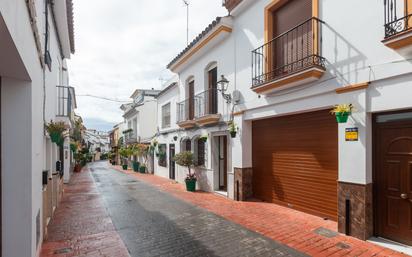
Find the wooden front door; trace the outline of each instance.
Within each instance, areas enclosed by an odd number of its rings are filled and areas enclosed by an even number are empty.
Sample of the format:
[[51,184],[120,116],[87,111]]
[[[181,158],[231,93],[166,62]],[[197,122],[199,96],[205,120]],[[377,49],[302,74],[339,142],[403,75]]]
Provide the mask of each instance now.
[[220,136],[218,140],[219,144],[218,146],[219,148],[219,189],[225,191],[227,190],[227,137],[225,136]]
[[[375,165],[374,169],[375,181],[375,233],[379,236],[400,242],[405,244],[412,245],[412,112],[409,112],[410,119],[404,119],[409,113],[388,114],[375,117],[375,131],[374,135]],[[400,120],[388,119],[384,117],[404,117]]]
[[170,144],[169,147],[169,178],[174,180],[175,178],[175,163],[174,159],[175,155],[175,146],[174,144]]
[[207,113],[205,114],[216,114],[217,112],[218,107],[217,96],[217,67],[214,68],[208,72],[208,90]]
[[189,103],[188,104],[188,118],[189,120],[193,120],[194,118],[194,101],[195,103],[194,94],[194,81],[190,81],[192,82],[189,82],[188,89],[189,98],[188,99]]
[[279,8],[273,11],[273,33],[272,38],[278,38],[271,45],[273,56],[273,69],[275,72],[275,76],[281,75],[284,73],[290,72],[295,67],[287,65],[299,65],[301,64],[296,62],[303,59],[311,54],[312,46],[312,39],[310,38],[312,29],[312,23],[308,22],[293,31],[290,30],[303,23],[312,17],[312,0],[292,0],[287,2]]

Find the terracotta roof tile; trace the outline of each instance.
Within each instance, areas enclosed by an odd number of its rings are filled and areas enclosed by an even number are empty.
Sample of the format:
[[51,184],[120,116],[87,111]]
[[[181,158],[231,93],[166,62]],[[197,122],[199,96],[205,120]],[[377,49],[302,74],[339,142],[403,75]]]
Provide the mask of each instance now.
[[75,53],[75,49],[74,30],[74,18],[73,5],[73,1],[71,0],[66,0],[66,5],[68,24],[69,29],[70,45],[71,53],[73,54]]

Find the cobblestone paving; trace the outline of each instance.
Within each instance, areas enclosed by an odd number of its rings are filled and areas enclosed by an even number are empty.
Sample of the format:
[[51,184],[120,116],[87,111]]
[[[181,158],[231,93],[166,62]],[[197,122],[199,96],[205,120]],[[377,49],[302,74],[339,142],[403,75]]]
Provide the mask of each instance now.
[[114,224],[132,256],[171,256],[175,257],[184,256],[196,257],[205,256],[304,256],[302,253],[283,245],[198,207],[181,200],[161,191],[157,188],[137,180],[127,175],[109,169],[105,163],[97,163],[91,168],[93,176],[100,192],[103,196]]

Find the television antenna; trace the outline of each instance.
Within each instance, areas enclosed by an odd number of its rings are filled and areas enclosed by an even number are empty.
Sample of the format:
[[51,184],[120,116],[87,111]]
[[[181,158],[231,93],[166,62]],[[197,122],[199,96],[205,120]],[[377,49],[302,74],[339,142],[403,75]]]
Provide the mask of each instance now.
[[186,30],[187,34],[186,32],[187,45],[189,45],[189,1],[187,0],[182,0],[185,5],[186,5],[187,13],[187,26]]

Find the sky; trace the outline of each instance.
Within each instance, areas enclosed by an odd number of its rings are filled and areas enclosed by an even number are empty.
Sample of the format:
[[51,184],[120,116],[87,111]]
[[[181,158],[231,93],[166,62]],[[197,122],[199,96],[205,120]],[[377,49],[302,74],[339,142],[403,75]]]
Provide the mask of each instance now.
[[[172,77],[170,71],[166,70],[166,66],[186,45],[186,8],[182,0],[74,0],[75,37],[76,51],[69,62],[70,80],[70,85],[75,87],[77,98],[77,106],[76,113],[81,115],[87,127],[104,131],[108,131],[116,124],[123,121],[120,105],[125,102],[130,101],[130,97],[135,89],[161,89],[162,81]],[[221,6],[222,0],[189,0],[189,41],[193,40],[210,23],[218,16],[224,16],[228,12]]]

